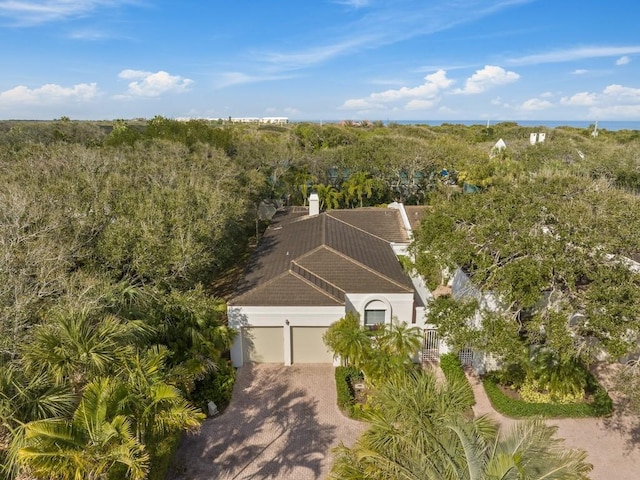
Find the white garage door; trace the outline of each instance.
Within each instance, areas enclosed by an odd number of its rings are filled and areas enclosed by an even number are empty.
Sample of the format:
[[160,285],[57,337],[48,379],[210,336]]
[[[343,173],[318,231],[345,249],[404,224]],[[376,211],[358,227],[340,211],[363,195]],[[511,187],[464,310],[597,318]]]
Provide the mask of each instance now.
[[282,327],[247,327],[243,329],[243,336],[242,340],[243,348],[243,358],[244,362],[268,363],[284,363],[284,340]]
[[292,339],[292,361],[294,364],[298,363],[332,363],[333,359],[333,354],[327,348],[322,339],[323,334],[326,332],[328,327],[292,327],[291,331]]

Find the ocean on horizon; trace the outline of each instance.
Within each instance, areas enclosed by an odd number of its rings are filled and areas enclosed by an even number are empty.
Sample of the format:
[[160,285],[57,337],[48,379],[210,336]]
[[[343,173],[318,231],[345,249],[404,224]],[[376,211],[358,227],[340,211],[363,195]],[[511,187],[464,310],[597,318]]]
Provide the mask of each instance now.
[[[560,121],[554,120],[490,120],[488,125],[493,126],[499,123],[508,122],[512,122],[524,127],[543,127],[552,129],[558,127],[570,127],[584,129],[592,128],[597,121],[587,121],[565,120]],[[487,119],[483,120],[391,120],[383,121],[383,124],[414,125],[440,126],[444,124],[463,125],[467,126],[476,125],[487,126]],[[611,131],[628,130],[636,130],[640,131],[640,120],[628,121],[599,120],[597,123],[598,129]],[[340,120],[291,120],[291,123],[301,123],[305,122],[334,124],[343,122]],[[362,120],[354,120],[354,122],[359,122]]]
[[[562,126],[586,129],[595,125],[596,121],[582,121],[568,120],[564,121],[548,120],[498,120],[489,122],[489,126],[504,122],[512,122],[525,127],[539,127],[554,128]],[[394,123],[404,125],[414,125],[423,124],[431,126],[440,126],[444,124],[459,124],[467,126],[474,125],[481,125],[486,126],[488,120],[401,120],[397,121],[389,121],[384,123]],[[615,131],[622,130],[640,130],[640,120],[638,121],[597,121],[598,129]]]

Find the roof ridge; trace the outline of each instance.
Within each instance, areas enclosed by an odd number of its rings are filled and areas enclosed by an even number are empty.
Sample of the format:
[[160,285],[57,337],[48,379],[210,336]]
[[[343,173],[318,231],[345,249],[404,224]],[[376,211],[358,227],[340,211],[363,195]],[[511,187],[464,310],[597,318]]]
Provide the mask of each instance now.
[[324,247],[334,253],[348,261],[354,264],[395,285],[400,287],[405,290],[410,291],[414,291],[412,289],[377,271],[360,262],[345,254],[331,247],[325,245]]
[[[296,265],[299,268],[308,272],[314,276],[318,278],[327,284],[339,291],[344,295],[346,294],[346,291],[342,288],[327,280],[322,276],[319,275],[313,271],[306,267],[301,265],[297,262],[294,259],[291,263]],[[314,249],[314,253],[321,248],[330,248],[325,246],[321,246],[316,249]],[[296,272],[291,271],[295,274]]]
[[[319,292],[335,301],[343,302],[345,301],[340,299],[335,297],[311,282],[306,279],[302,276],[291,270],[289,270],[285,273],[289,273],[291,274],[311,287]],[[342,291],[344,290],[334,287],[338,290]],[[304,268],[303,266],[299,268]],[[308,269],[304,269],[308,271]],[[325,282],[328,283],[330,282]]]
[[[399,242],[392,242],[385,239],[379,236],[367,231],[348,222],[344,220],[338,218],[332,215],[328,212],[325,213],[332,219],[342,223],[352,228],[384,242],[388,244],[395,243]],[[324,235],[324,229],[323,227],[323,237]],[[401,242],[404,243],[411,243],[409,242]],[[342,209],[345,211],[350,211],[348,210]]]

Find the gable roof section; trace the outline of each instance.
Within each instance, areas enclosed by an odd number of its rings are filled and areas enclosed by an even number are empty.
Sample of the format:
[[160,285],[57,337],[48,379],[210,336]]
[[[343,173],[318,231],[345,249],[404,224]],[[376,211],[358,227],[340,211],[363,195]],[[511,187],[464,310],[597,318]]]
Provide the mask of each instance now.
[[357,209],[333,210],[326,212],[327,216],[340,220],[354,227],[364,231],[389,242],[400,243],[408,243],[409,239],[398,210],[383,208],[378,208],[373,207]]
[[413,285],[398,261],[389,242],[397,240],[409,241],[398,214],[381,209],[366,209],[350,211],[335,211],[314,216],[300,216],[300,209],[293,209],[275,216],[248,264],[235,296],[228,303],[232,305],[293,305],[329,305],[344,304],[344,293],[409,293],[413,291]]
[[308,271],[342,292],[357,293],[369,293],[383,291],[387,293],[405,293],[413,290],[403,282],[397,282],[354,260],[326,246],[322,246],[312,252],[294,261],[294,272],[296,266]]
[[292,272],[287,271],[269,282],[263,283],[260,287],[250,291],[245,294],[235,298],[232,304],[236,305],[251,306],[337,306],[344,305],[344,299],[341,300],[325,292],[307,280]]

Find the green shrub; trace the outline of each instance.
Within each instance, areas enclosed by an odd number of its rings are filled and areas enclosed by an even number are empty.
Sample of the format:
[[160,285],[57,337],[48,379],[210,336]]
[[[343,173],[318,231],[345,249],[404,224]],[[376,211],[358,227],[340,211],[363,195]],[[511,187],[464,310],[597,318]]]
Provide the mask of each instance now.
[[353,367],[346,367],[340,366],[335,368],[335,376],[337,395],[337,403],[339,408],[349,417],[356,418],[360,416],[359,414],[361,409],[356,406],[355,399],[355,394],[352,385],[353,381],[363,380],[362,373],[357,369]]
[[459,381],[463,383],[468,391],[469,407],[475,404],[475,399],[472,388],[465,374],[461,363],[456,353],[449,353],[441,356],[440,359],[440,366],[448,382]]
[[152,445],[149,445],[150,463],[150,470],[148,476],[148,480],[164,480],[169,469],[175,452],[179,445],[182,435],[182,431],[177,431],[161,438],[155,439]]
[[204,413],[208,412],[207,405],[209,401],[213,401],[221,412],[229,404],[231,399],[236,376],[236,370],[228,361],[220,360],[216,369],[208,374],[203,378],[195,382],[195,387],[189,396],[189,399],[193,404],[202,409]]
[[592,402],[568,403],[564,404],[552,403],[531,403],[521,400],[511,398],[504,394],[498,385],[495,375],[490,374],[484,377],[483,382],[486,393],[496,411],[504,415],[515,418],[537,416],[562,418],[606,416],[613,411],[613,403],[608,394],[592,375],[588,375],[587,395],[592,398]]

